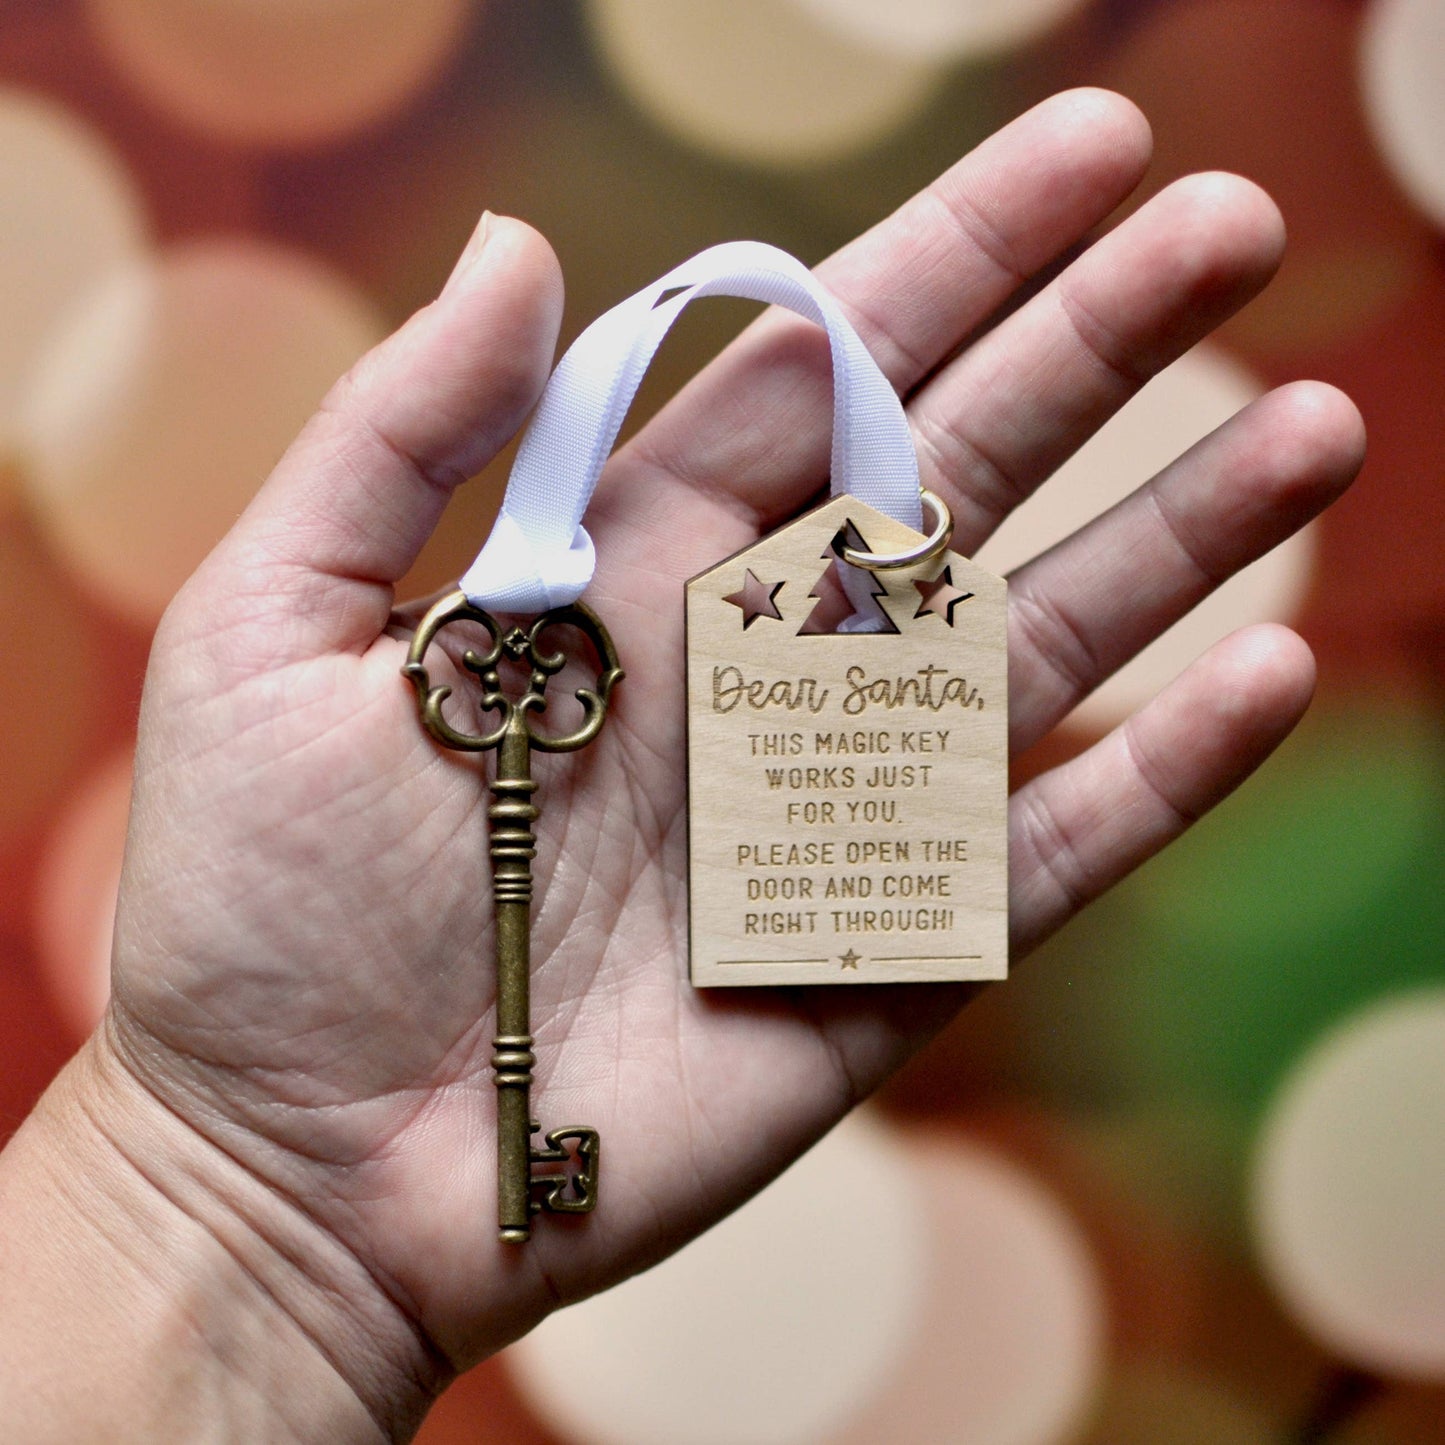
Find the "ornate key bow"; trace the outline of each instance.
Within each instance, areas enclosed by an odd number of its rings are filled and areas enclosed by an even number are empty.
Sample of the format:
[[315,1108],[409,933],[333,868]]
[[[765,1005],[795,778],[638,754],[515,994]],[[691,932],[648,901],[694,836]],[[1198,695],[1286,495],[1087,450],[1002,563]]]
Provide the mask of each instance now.
[[[606,719],[611,691],[624,676],[608,631],[590,609],[578,603],[546,611],[528,625],[505,628],[458,590],[444,597],[423,617],[402,672],[416,688],[423,724],[439,743],[454,750],[497,753],[488,811],[497,943],[497,1029],[492,1062],[498,1094],[499,1226],[502,1240],[521,1243],[531,1237],[531,1216],[537,1212],[582,1213],[594,1209],[598,1198],[599,1134],[593,1127],[569,1126],[549,1131],[540,1146],[530,1142],[541,1126],[530,1118],[529,1096],[535,1057],[530,1029],[530,911],[536,838],[531,828],[540,811],[532,800],[531,751],[562,753],[578,750],[597,738]],[[468,648],[461,665],[481,680],[480,708],[501,715],[497,727],[479,736],[457,730],[441,715],[452,687],[431,684],[423,659],[440,630],[459,621],[479,624],[493,642],[485,656]],[[546,651],[540,642],[547,629],[568,626],[586,635],[602,665],[594,687],[575,690],[585,714],[573,732],[553,736],[533,729],[529,718],[546,710],[545,686],[567,663],[564,651]],[[514,700],[501,689],[500,666],[505,656],[531,664],[526,692]],[[574,1146],[578,1173],[568,1174],[568,1143]],[[564,1166],[546,1174],[532,1174],[537,1164]]]

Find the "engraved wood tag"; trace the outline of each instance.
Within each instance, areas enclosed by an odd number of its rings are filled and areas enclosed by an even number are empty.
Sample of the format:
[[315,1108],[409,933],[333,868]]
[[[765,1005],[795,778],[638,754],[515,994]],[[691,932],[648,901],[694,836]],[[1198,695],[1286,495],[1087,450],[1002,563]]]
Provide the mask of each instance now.
[[874,601],[887,630],[859,633],[818,631],[843,546],[892,555],[917,545],[918,534],[850,497],[841,495],[692,580],[687,586],[690,975],[695,986],[895,982],[996,979],[1007,975],[1007,670],[1005,582],[949,550],[911,568],[871,573]]

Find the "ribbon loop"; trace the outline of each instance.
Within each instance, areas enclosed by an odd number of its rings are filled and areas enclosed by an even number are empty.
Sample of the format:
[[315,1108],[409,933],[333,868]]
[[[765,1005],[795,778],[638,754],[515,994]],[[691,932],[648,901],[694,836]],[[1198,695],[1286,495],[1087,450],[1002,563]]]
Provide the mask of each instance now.
[[498,520],[481,553],[461,579],[460,588],[474,605],[491,610],[532,613],[576,601],[594,575],[596,550],[581,520],[645,371],[674,321],[689,302],[702,296],[727,295],[782,305],[825,327],[829,337],[834,381],[832,491],[846,492],[918,531],[921,527],[919,476],[913,444],[900,400],[831,295],[798,260],[776,247],[742,240],[704,250],[598,318],[574,342],[555,369],[516,457]]

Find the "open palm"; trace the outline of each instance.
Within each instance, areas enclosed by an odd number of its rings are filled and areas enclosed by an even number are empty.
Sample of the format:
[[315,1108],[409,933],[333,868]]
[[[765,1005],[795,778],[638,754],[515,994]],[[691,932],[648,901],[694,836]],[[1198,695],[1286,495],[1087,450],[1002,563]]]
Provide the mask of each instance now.
[[[533,918],[534,1113],[545,1125],[594,1124],[605,1140],[604,1205],[586,1220],[548,1219],[524,1249],[496,1241],[491,926],[483,776],[476,759],[443,752],[422,731],[400,671],[416,609],[394,612],[392,590],[430,533],[453,485],[488,461],[537,398],[555,345],[561,283],[546,243],[519,223],[491,218],[442,295],[341,383],[234,530],[184,589],[162,624],[147,685],[109,1016],[95,1047],[99,1067],[212,1158],[228,1203],[292,1270],[272,1288],[388,1431],[454,1370],[514,1338],[557,1304],[610,1284],[679,1246],[778,1172],[946,1020],[965,994],[947,986],[695,994],[686,972],[682,582],[799,511],[826,484],[830,382],[825,338],[792,316],[766,315],[612,460],[588,519],[602,563],[586,599],[612,630],[627,674],[600,742],[573,756],[539,759],[539,895]],[[1127,101],[1082,91],[1037,107],[819,270],[908,404],[925,482],[951,505],[967,553],[1155,372],[1249,299],[1277,265],[1283,230],[1268,198],[1237,177],[1193,177],[1166,189],[994,327],[981,329],[1028,279],[1081,241],[1136,185],[1148,158],[1148,129]],[[1349,482],[1363,445],[1354,408],[1330,388],[1298,384],[1256,402],[1109,514],[1014,575],[1010,613],[1012,747],[1024,749],[1213,586],[1300,526]],[[1227,639],[1096,749],[1015,793],[1011,807],[1011,905],[1016,959],[1223,796],[1286,734],[1307,702],[1314,675],[1308,650],[1284,629],[1259,627]]]

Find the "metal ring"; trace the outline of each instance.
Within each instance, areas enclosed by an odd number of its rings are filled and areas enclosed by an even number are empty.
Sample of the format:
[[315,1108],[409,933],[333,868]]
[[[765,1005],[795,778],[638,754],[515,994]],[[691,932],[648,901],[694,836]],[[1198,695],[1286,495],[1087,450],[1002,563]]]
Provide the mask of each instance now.
[[905,552],[889,555],[860,551],[845,545],[841,554],[844,560],[851,565],[873,571],[895,570],[917,565],[934,557],[948,546],[953,532],[953,519],[947,506],[938,496],[926,489],[920,488],[920,498],[925,510],[932,509],[935,519],[933,530],[921,543]]

